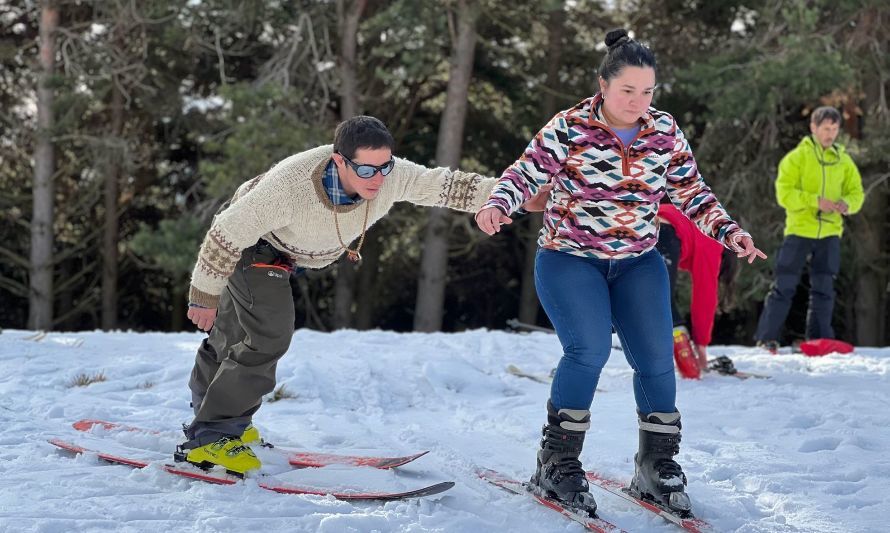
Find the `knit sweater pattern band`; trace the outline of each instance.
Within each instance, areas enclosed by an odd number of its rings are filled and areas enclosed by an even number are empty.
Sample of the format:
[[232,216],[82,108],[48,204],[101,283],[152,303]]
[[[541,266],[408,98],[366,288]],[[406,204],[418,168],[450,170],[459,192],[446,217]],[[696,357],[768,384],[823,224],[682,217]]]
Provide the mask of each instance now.
[[739,240],[747,234],[732,220],[701,176],[688,142],[670,114],[651,108],[641,120],[641,129],[627,147],[604,120],[601,110],[602,98],[597,94],[558,114],[536,135],[520,158],[503,173],[485,207],[496,207],[509,215],[536,193],[539,187],[549,182],[554,183],[544,216],[544,226],[537,241],[540,247],[586,257],[605,259],[621,259],[640,255],[654,247],[657,241],[656,216],[660,199],[667,194],[672,203],[705,233],[731,249],[739,250]]
[[334,218],[336,214],[342,240],[347,245],[363,233],[366,209],[368,228],[387,214],[396,202],[407,201],[417,205],[443,207],[468,212],[477,212],[489,196],[496,180],[472,173],[442,168],[428,168],[404,159],[396,158],[394,169],[384,180],[376,198],[349,205],[332,205],[322,183],[324,170],[333,153],[333,145],[326,145],[290,156],[275,165],[268,171],[242,184],[226,207],[215,216],[201,246],[191,280],[189,299],[191,303],[211,308],[217,307],[220,296],[241,257],[243,250],[257,243],[262,238],[279,251],[285,253],[296,266],[314,269],[322,268],[336,261],[346,251],[338,237]]

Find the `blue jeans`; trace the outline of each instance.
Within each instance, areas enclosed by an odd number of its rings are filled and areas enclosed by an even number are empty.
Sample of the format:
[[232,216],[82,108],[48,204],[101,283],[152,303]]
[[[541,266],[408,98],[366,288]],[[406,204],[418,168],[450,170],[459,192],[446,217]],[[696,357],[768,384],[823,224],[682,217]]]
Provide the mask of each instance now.
[[617,260],[586,258],[541,248],[536,255],[535,278],[536,288],[542,305],[555,328],[563,348],[563,355],[558,364],[551,390],[551,402],[556,409],[589,409],[601,372],[611,353],[611,332],[613,326],[620,339],[626,359],[634,371],[633,386],[638,410],[645,416],[653,412],[675,412],[676,384],[674,372],[672,330],[668,275],[663,259],[657,250],[653,249],[637,257]]

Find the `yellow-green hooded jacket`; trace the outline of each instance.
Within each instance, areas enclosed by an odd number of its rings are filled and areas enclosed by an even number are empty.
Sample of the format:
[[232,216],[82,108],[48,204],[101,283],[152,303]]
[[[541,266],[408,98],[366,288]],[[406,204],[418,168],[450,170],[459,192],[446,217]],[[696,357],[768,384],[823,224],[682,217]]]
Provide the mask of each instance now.
[[848,214],[856,213],[862,206],[864,195],[859,172],[855,164],[842,146],[835,144],[825,150],[812,136],[806,136],[798,146],[783,157],[778,168],[778,175],[775,186],[778,203],[786,210],[786,224],[784,234],[816,239],[841,235],[843,231],[842,215],[837,212],[821,212],[818,207],[820,196],[835,202],[842,200],[848,205]]

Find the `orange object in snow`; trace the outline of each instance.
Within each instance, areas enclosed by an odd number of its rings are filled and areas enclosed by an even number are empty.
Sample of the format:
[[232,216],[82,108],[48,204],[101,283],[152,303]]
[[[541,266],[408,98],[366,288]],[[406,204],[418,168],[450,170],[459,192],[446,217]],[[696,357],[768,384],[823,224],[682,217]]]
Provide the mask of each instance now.
[[800,344],[800,351],[806,355],[811,357],[822,356],[832,353],[837,353],[844,354],[853,352],[854,346],[846,342],[834,339],[821,338],[819,339],[813,339],[805,341]]
[[682,377],[689,379],[700,379],[700,371],[689,334],[686,328],[681,325],[673,329],[673,352],[676,365]]

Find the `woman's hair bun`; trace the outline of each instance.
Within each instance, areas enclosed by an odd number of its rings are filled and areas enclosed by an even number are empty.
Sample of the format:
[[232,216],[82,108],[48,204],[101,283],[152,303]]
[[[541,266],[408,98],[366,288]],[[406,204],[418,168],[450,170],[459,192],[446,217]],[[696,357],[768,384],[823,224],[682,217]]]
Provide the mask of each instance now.
[[604,41],[608,48],[607,52],[603,57],[599,70],[599,76],[606,81],[610,81],[622,71],[627,66],[656,68],[656,60],[651,50],[638,41],[629,37],[626,29],[612,29],[606,36]]
[[621,28],[622,29],[615,29],[608,32],[606,36],[604,41],[606,45],[610,50],[630,40],[628,33],[625,29]]

